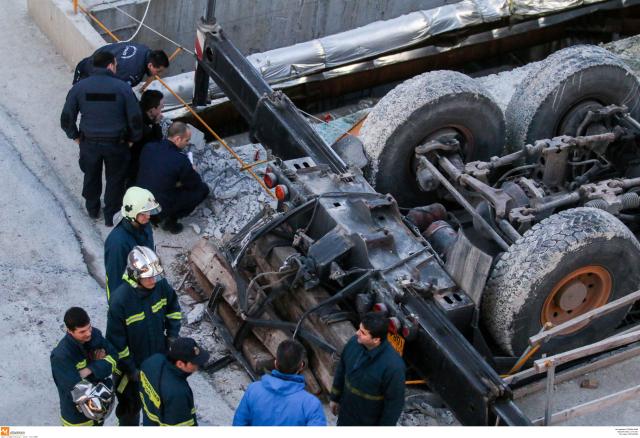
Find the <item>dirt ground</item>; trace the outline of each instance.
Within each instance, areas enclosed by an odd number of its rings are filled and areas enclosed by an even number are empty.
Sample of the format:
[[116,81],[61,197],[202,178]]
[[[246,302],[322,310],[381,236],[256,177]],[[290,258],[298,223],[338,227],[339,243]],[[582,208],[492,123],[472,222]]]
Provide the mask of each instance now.
[[[49,353],[63,336],[62,315],[69,306],[78,305],[87,308],[95,326],[104,331],[107,307],[103,284],[103,242],[109,231],[101,222],[89,219],[84,210],[80,190],[82,176],[77,163],[78,149],[59,128],[59,115],[72,78],[72,70],[27,15],[26,0],[5,0],[0,18],[0,131],[0,172],[3,184],[0,197],[0,271],[2,306],[0,313],[0,349],[4,352],[0,367],[0,425],[59,425],[58,399],[49,366]],[[214,196],[185,221],[189,226],[177,237],[155,229],[157,250],[169,272],[169,279],[175,288],[180,288],[180,299],[184,314],[182,335],[192,336],[212,352],[213,359],[226,354],[226,349],[204,314],[204,307],[187,292],[193,284],[186,271],[185,262],[188,251],[203,234],[219,240],[238,229],[238,223],[268,200],[250,180],[243,180],[242,187],[233,193],[232,178],[243,178],[219,149],[210,149],[202,143],[196,147],[197,164],[213,188]],[[235,408],[250,380],[241,368],[233,364],[215,374],[199,373],[190,378],[201,425],[230,425]],[[580,389],[576,380],[557,386],[556,409],[583,402],[624,387],[638,384],[639,361],[633,360],[592,375],[602,383],[597,390]],[[408,393],[406,408],[400,423],[404,425],[457,425],[450,412],[427,404],[424,392],[412,389]],[[640,401],[632,400],[599,414],[573,420],[572,425],[634,425],[640,423],[637,416]],[[532,418],[542,415],[543,395],[537,394],[518,402]],[[243,152],[249,157],[260,149],[250,145]],[[224,163],[221,168],[212,168],[213,163]],[[37,404],[38,409],[23,409]],[[336,420],[328,413],[330,424]],[[115,424],[113,416],[107,424]],[[221,173],[227,177],[216,180]]]

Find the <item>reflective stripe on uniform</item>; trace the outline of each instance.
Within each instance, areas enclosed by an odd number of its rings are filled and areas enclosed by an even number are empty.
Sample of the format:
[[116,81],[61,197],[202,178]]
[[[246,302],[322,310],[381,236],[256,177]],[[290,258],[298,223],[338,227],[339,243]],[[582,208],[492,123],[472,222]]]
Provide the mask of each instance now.
[[385,396],[381,395],[375,395],[369,394],[356,388],[352,387],[347,379],[345,379],[345,385],[347,389],[351,393],[367,400],[376,401],[383,401]]
[[162,298],[151,307],[153,313],[157,313],[161,308],[167,305],[167,300],[166,298]]
[[105,282],[107,298],[108,302],[110,301],[110,293],[109,282],[108,275],[106,275],[105,278],[106,278]]
[[118,353],[119,360],[129,356],[130,352],[128,347],[125,348],[125,349]]
[[132,279],[125,273],[124,275],[123,273],[122,279],[134,288],[136,288],[138,287],[138,283],[133,279]]
[[81,369],[86,368],[87,364],[87,360],[86,359],[79,362],[75,365],[76,369],[80,370]]
[[130,325],[134,323],[145,319],[145,313],[143,312],[136,314],[126,318],[125,323],[127,326]]
[[191,414],[194,415],[196,414],[196,409],[194,406],[191,411]]
[[108,355],[104,357],[104,360],[111,364],[112,368],[112,373],[115,373],[117,370],[117,365],[116,360],[110,355]]
[[195,426],[195,420],[192,418],[186,421],[180,423],[174,424],[166,424],[161,422],[158,416],[150,412],[147,406],[143,395],[140,392],[140,397],[142,402],[142,406],[143,410],[150,420],[156,423],[160,426]]
[[80,423],[72,423],[68,421],[67,421],[62,417],[60,417],[62,422],[62,425],[65,426],[69,427],[76,426],[92,426],[94,425],[94,421],[92,420]]
[[144,372],[140,371],[140,377],[141,385],[144,391],[148,397],[155,407],[159,409],[161,404],[160,398],[151,384],[148,380]]
[[174,312],[169,314],[168,315],[167,313],[166,318],[173,319],[181,320],[182,318],[181,312]]

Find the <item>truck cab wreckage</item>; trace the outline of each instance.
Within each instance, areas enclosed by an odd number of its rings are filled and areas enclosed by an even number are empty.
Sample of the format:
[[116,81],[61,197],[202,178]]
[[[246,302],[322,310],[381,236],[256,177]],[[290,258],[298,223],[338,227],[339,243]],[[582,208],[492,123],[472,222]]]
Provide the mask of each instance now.
[[[640,123],[640,86],[637,78],[614,56],[598,47],[576,46],[556,53],[517,88],[505,116],[490,95],[471,79],[457,72],[429,72],[403,83],[378,103],[366,120],[333,146],[327,145],[286,95],[272,89],[213,21],[198,24],[195,102],[205,100],[210,76],[250,125],[252,138],[271,150],[274,156],[263,178],[279,199],[277,212],[266,210],[220,248],[204,240],[191,251],[193,271],[208,295],[210,315],[224,326],[230,348],[253,377],[261,370],[255,353],[267,349],[272,355],[279,339],[297,337],[308,347],[312,371],[305,375],[316,391],[330,391],[334,363],[362,313],[382,311],[390,318],[389,339],[409,365],[439,395],[463,425],[527,425],[532,424],[513,401],[511,389],[497,373],[510,368],[526,350],[529,337],[633,292],[640,283],[640,269],[631,260],[640,256],[640,246],[632,231],[640,222]],[[630,305],[550,339],[540,350],[550,354],[590,343],[610,335],[628,313]]]

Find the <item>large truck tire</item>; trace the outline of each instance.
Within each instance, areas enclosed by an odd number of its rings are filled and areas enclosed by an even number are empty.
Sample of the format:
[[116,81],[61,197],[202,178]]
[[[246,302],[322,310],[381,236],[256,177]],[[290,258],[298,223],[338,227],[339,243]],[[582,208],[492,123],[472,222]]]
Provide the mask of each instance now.
[[[517,86],[506,110],[507,134],[507,150],[517,151],[527,144],[531,144],[537,140],[563,135],[575,136],[578,129],[588,111],[614,104],[627,106],[632,116],[637,119],[640,115],[640,81],[623,61],[607,50],[597,46],[579,45],[558,51],[548,57]],[[584,134],[597,133],[588,129]]]
[[[496,343],[505,353],[518,356],[527,348],[529,337],[538,333],[546,322],[559,324],[635,291],[640,285],[640,268],[637,262],[640,256],[640,244],[627,227],[615,217],[605,211],[591,208],[575,208],[555,214],[535,225],[504,253],[500,257],[492,271],[483,295],[481,307],[483,322]],[[544,345],[541,351],[552,353],[571,349],[600,340],[608,336],[623,319],[631,306],[627,306],[553,339]]]
[[364,172],[379,193],[392,193],[401,206],[424,205],[438,200],[433,194],[420,191],[415,176],[414,149],[425,142],[444,136],[454,136],[461,144],[465,161],[484,160],[503,152],[505,137],[504,115],[489,93],[471,78],[461,73],[450,71],[436,71],[422,74],[402,83],[381,99],[368,116],[361,130],[361,137],[369,163]]

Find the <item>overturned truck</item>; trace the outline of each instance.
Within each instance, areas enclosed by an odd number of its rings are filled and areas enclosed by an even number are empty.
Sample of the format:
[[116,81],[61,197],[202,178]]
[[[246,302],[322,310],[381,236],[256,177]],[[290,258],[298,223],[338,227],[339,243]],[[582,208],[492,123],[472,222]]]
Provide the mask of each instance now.
[[[605,49],[581,45],[557,52],[518,85],[505,116],[487,91],[464,74],[446,71],[425,73],[400,85],[379,102],[366,119],[330,148],[284,94],[273,91],[213,22],[201,22],[198,27],[195,100],[205,95],[211,76],[251,126],[251,135],[275,155],[263,178],[278,196],[278,211],[266,210],[220,248],[203,239],[191,252],[192,269],[209,299],[209,311],[223,326],[229,346],[253,377],[269,366],[279,341],[294,336],[309,348],[311,369],[306,371],[308,388],[317,393],[330,391],[333,366],[363,312],[384,311],[390,319],[389,340],[413,372],[425,379],[432,390],[438,393],[463,425],[528,425],[529,421],[512,400],[511,390],[497,373],[510,367],[527,348],[528,338],[546,327],[555,326],[634,291],[640,283],[640,245],[633,233],[640,221],[639,82],[629,69]],[[628,307],[565,332],[546,343],[539,352],[562,351],[607,337],[619,326],[629,311]]]

